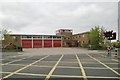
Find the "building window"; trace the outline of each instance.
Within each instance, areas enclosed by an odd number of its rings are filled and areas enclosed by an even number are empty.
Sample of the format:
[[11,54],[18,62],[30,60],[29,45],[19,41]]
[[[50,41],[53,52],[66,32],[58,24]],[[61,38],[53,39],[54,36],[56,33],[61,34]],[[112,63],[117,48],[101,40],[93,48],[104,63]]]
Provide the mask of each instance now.
[[27,36],[27,38],[32,38],[32,36]]
[[33,36],[33,38],[38,39],[42,39],[42,36]]
[[27,38],[27,36],[22,36],[22,38]]

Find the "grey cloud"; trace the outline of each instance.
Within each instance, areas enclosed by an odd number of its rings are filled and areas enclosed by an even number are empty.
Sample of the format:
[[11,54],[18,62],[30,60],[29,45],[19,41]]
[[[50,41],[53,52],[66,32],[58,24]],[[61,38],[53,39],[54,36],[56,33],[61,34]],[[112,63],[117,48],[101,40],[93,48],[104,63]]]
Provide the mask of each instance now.
[[93,27],[99,25],[103,26],[108,29],[118,30],[117,29],[117,3],[102,2],[100,3],[88,2],[90,3],[75,2],[71,3],[73,2],[45,2],[47,3],[41,2],[17,2],[7,2],[9,3],[4,3],[1,5],[2,19],[2,25],[14,31],[13,33],[33,33],[50,34],[54,34],[55,30],[62,28],[69,28],[74,30],[74,33],[78,33],[88,31]]

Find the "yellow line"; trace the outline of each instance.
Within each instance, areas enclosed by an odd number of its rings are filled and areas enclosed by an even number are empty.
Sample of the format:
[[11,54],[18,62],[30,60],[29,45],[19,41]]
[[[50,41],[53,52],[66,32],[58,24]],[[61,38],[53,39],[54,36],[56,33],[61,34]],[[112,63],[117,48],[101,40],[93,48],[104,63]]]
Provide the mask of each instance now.
[[93,67],[84,67],[84,69],[107,69],[109,68],[105,68]]
[[15,73],[21,75],[26,75],[37,76],[47,76],[47,74],[37,74],[25,73]]
[[[28,65],[22,64],[7,64],[9,65],[20,66],[26,66]],[[4,65],[4,64],[3,63],[3,65]]]
[[120,61],[113,59],[112,60],[116,62],[120,62]]
[[72,78],[83,78],[83,76],[78,76],[66,75],[52,75],[50,76],[57,77],[61,77]]
[[[54,67],[52,66],[48,66],[36,65],[32,65],[32,67]],[[25,66],[27,65],[21,64],[8,64],[11,65],[21,66]]]
[[[98,54],[99,55],[103,57],[108,57],[106,55]],[[113,61],[118,62],[120,61],[118,60],[112,59]]]
[[120,76],[120,74],[108,66],[97,59],[87,54],[88,56],[101,64],[112,71],[116,74]]
[[86,76],[89,78],[107,78],[112,79],[110,78],[116,79],[114,78],[118,79],[120,77],[112,77],[100,76]]
[[45,80],[48,80],[56,68],[59,63],[63,57],[63,54],[54,66],[46,77]]
[[7,65],[14,62],[20,61],[24,59],[30,58],[31,57],[27,57],[25,58],[24,58],[16,60],[3,64],[1,65]]
[[58,62],[56,61],[40,61],[43,62],[54,63]]
[[[35,76],[47,76],[47,74],[38,74],[26,73],[16,73],[14,74],[22,75]],[[13,72],[0,72],[1,73],[6,74],[11,73]]]
[[81,62],[80,61],[80,60],[77,55],[76,53],[75,55],[78,61],[80,68],[81,69],[84,80],[87,80],[87,77],[83,67]]
[[76,67],[64,66],[56,66],[59,68],[78,68],[80,67]]
[[74,62],[66,61],[62,61],[59,63],[76,63],[78,62]]
[[[51,76],[56,77],[60,77],[73,78],[83,78],[83,76],[78,76],[66,75],[51,75]],[[118,77],[113,77],[101,76],[87,76],[87,78],[107,78],[112,79],[110,78],[116,79],[114,78],[119,79]]]
[[4,77],[3,76],[3,80],[5,78],[7,78],[19,72],[24,69],[29,67],[38,62],[48,57],[49,56],[46,56],[42,58],[26,66],[17,70],[18,71],[15,71]]
[[23,55],[18,55],[16,56],[11,56],[5,57],[5,59],[8,58],[6,59],[11,58],[22,56],[25,56]]
[[7,74],[8,73],[13,73],[11,72],[0,72],[1,73]]
[[[83,78],[83,76],[78,76],[66,75],[52,75],[50,76],[57,77],[61,77],[74,78]],[[28,75],[33,76],[47,76],[47,74],[37,74],[25,73],[17,73],[15,74],[22,75],[27,75],[30,76]],[[114,78],[119,79],[119,77],[114,77],[102,76],[87,76],[87,78],[107,78],[112,79],[110,78],[116,79]],[[12,72],[0,72],[1,73],[7,74]]]
[[87,64],[97,64],[99,63],[93,62],[82,62],[80,63]]
[[104,63],[107,64],[120,64],[118,63]]

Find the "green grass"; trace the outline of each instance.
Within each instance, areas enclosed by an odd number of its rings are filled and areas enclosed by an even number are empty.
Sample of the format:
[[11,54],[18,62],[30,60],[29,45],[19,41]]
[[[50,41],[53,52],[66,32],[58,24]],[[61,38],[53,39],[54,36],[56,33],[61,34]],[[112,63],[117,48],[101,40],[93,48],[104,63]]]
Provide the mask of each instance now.
[[16,49],[2,49],[2,52],[19,52],[21,51],[17,51]]

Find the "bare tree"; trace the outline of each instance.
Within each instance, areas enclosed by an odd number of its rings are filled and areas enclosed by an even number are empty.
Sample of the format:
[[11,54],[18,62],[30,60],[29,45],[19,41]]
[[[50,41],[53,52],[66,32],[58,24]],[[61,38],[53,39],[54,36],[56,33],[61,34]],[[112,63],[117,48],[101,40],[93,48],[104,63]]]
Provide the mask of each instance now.
[[4,28],[1,29],[0,27],[0,40],[4,40],[4,36],[5,34],[9,34],[13,32],[8,30]]

